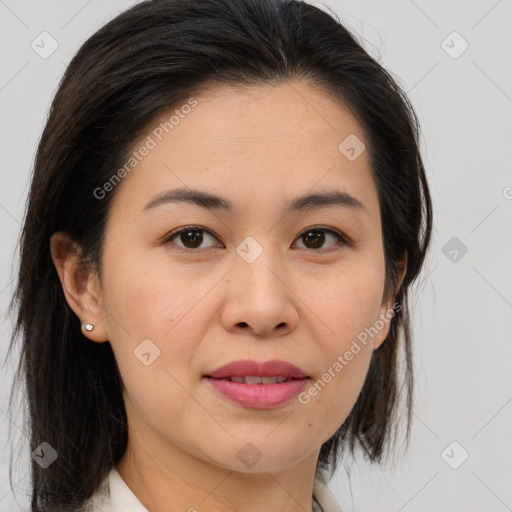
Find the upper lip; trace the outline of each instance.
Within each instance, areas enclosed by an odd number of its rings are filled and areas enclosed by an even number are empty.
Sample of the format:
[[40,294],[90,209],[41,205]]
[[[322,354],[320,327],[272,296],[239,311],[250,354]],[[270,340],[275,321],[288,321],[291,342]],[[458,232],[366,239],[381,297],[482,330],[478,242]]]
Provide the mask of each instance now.
[[236,376],[258,376],[262,377],[283,376],[289,378],[308,378],[307,373],[298,367],[286,361],[276,359],[263,362],[259,362],[254,360],[245,359],[230,362],[204,375],[215,379]]

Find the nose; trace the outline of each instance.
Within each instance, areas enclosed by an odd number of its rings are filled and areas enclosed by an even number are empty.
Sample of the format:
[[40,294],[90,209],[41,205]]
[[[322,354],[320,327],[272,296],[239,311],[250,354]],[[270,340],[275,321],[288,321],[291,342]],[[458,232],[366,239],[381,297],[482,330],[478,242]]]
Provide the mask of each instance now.
[[279,262],[277,257],[273,257],[269,251],[264,251],[252,264],[237,256],[234,269],[230,272],[231,278],[225,289],[226,297],[221,317],[224,328],[230,332],[240,332],[249,331],[255,337],[270,337],[283,336],[295,330],[298,324],[299,316],[297,305],[300,301],[294,293],[291,276]]

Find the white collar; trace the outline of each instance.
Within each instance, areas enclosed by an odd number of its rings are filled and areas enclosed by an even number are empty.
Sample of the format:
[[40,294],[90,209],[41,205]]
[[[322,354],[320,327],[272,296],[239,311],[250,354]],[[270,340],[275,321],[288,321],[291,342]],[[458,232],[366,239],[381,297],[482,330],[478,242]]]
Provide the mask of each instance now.
[[[95,493],[82,510],[82,512],[150,512],[141,503],[122,478],[117,470],[113,468]],[[323,475],[317,471],[314,482],[313,493],[314,499],[321,506],[320,510],[314,500],[313,502],[313,510],[325,512],[342,512],[340,507],[335,498],[329,489]]]

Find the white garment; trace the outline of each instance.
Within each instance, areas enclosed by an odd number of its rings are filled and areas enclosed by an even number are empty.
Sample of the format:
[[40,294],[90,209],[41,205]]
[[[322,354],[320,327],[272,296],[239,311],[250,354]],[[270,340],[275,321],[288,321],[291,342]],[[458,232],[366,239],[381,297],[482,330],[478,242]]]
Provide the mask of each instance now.
[[[149,512],[140,502],[132,491],[124,481],[117,470],[113,468],[90,500],[83,507],[80,512]],[[343,512],[328,487],[326,482],[321,473],[317,472],[314,480],[313,497],[313,510],[316,512]]]

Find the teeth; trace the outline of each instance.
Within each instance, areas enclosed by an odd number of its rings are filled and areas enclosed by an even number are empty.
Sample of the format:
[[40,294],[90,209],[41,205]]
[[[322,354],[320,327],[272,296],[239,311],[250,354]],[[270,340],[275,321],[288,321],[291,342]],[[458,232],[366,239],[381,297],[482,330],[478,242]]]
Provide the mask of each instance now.
[[262,382],[262,378],[258,376],[245,376],[245,378],[244,379],[246,384],[261,384]]
[[268,384],[279,383],[289,380],[289,379],[283,376],[276,376],[274,377],[261,377],[263,385],[264,384]]
[[287,377],[281,376],[264,377],[254,376],[233,376],[228,380],[239,383],[252,384],[271,384],[280,383],[289,380]]

